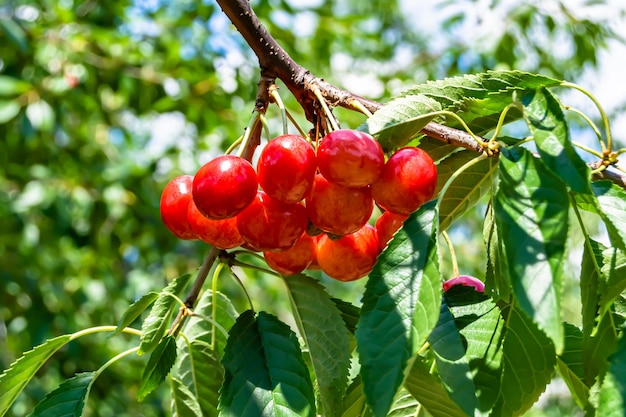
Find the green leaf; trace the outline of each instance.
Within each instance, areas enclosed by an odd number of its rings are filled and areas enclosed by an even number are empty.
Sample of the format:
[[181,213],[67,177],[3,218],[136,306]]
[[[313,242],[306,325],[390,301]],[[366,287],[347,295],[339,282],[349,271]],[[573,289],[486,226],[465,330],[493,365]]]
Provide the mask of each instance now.
[[563,349],[563,333],[560,303],[566,247],[569,225],[569,196],[561,180],[549,171],[543,163],[522,147],[503,151],[500,161],[499,184],[494,201],[494,208],[498,232],[500,259],[505,263],[504,273],[508,274],[511,281],[514,295],[519,306],[553,341],[558,353]]
[[82,415],[83,408],[94,380],[96,376],[96,372],[84,372],[66,380],[62,383],[55,390],[51,392],[37,405],[29,416],[32,417],[78,417]]
[[174,378],[170,378],[170,384],[172,400],[171,405],[172,417],[203,417],[204,415],[201,409],[196,396],[190,391],[188,387],[179,380]]
[[521,102],[524,107],[524,117],[533,136],[540,156],[545,165],[564,181],[575,192],[590,194],[590,169],[577,153],[570,139],[568,126],[560,102],[549,90],[542,88],[521,98]]
[[296,337],[289,327],[270,314],[261,312],[255,317],[254,312],[248,311],[241,314],[231,329],[222,362],[225,370],[225,379],[220,394],[220,416],[247,417],[281,416],[288,417],[315,416],[315,401],[312,383]]
[[395,397],[387,417],[412,417],[416,416],[419,409],[419,404],[417,400],[409,392],[405,387],[401,387]]
[[601,216],[607,228],[611,242],[615,246],[626,252],[626,191],[618,186],[609,181],[598,181],[592,183],[592,188],[597,198]]
[[179,344],[178,352],[178,360],[176,365],[172,371],[172,375],[182,382],[196,400],[201,410],[202,415],[214,417],[218,416],[218,406],[219,400],[218,393],[224,379],[224,371],[217,354],[209,344],[200,339],[191,340],[189,343],[181,337],[182,343]]
[[395,394],[404,379],[404,371],[409,359],[424,343],[437,322],[441,300],[441,279],[439,271],[437,248],[437,221],[436,202],[431,200],[410,216],[379,257],[366,285],[360,320],[356,329],[357,348],[360,360],[365,393],[374,416],[383,416],[388,412]]
[[477,396],[479,410],[485,415],[494,405],[498,396],[503,364],[502,346],[505,332],[504,323],[499,310],[491,299],[469,287],[455,286],[446,292],[444,296],[454,318],[456,326],[466,344],[465,353],[465,359],[469,364]]
[[440,310],[439,321],[429,336],[428,340],[434,354],[438,373],[442,383],[449,395],[467,415],[472,415],[477,407],[475,394],[476,390],[472,379],[462,340],[455,324],[454,319],[446,303],[444,298]]
[[340,417],[371,417],[371,413],[367,405],[365,395],[363,392],[363,386],[361,376],[357,375],[348,388],[343,403],[343,411]]
[[520,415],[534,404],[545,389],[552,377],[556,361],[556,353],[552,341],[528,318],[524,312],[512,307],[505,307],[502,312],[505,322],[506,331],[503,346],[503,371],[500,386],[500,394],[492,413],[494,415],[513,416]]
[[0,416],[4,416],[22,390],[44,363],[59,349],[71,340],[71,335],[64,335],[49,340],[29,351],[25,353],[6,369],[0,376]]
[[[448,157],[450,155],[462,149],[457,146],[447,144],[437,139],[428,136],[424,136],[419,139],[419,143],[415,145],[427,152],[436,164],[437,163]],[[475,153],[475,157],[479,155],[478,153]]]
[[8,38],[16,45],[17,45],[20,52],[24,53],[29,52],[30,48],[27,36],[25,32],[22,28],[14,19],[8,18],[0,19],[0,30],[6,34]]
[[423,358],[418,356],[415,359],[407,375],[404,386],[421,405],[426,410],[434,417],[467,417],[467,414],[461,410],[457,404],[451,399],[438,378],[430,372],[430,364]]
[[610,358],[610,363],[608,372],[604,380],[599,394],[598,409],[597,415],[604,417],[623,417],[626,409],[626,325],[621,328],[621,336],[615,352]]
[[354,334],[356,329],[357,324],[360,317],[360,308],[355,306],[352,304],[343,300],[335,298],[330,299],[335,303],[336,307],[339,311],[344,322],[347,328],[350,333]]
[[613,304],[626,289],[626,254],[614,248],[609,248],[603,252],[603,265],[601,271],[602,279],[599,284],[599,292],[600,298],[598,310],[598,315],[601,316],[609,312]]
[[17,100],[0,100],[0,124],[5,123],[9,121],[19,114],[21,108]]
[[[221,355],[226,344],[227,335],[225,334],[232,326],[239,314],[228,298],[224,294],[217,292],[215,298],[210,290],[209,290],[204,292],[194,310],[195,315],[188,319],[183,331],[188,340],[201,340],[210,344],[212,341],[212,335],[214,328],[214,324],[204,318],[208,317],[215,320],[222,329],[216,328],[216,350]],[[216,302],[216,317],[213,317],[213,303]]]
[[29,90],[32,86],[28,83],[20,79],[5,75],[0,75],[0,96],[11,96],[21,94]]
[[129,326],[158,298],[159,294],[155,292],[150,292],[145,294],[138,300],[133,303],[124,313],[118,324],[117,328],[107,337],[110,337],[114,336],[120,333],[123,329]]
[[177,309],[176,300],[168,294],[173,294],[178,295],[185,287],[192,275],[186,274],[175,279],[167,285],[159,295],[154,304],[149,314],[143,322],[140,348],[137,355],[141,355],[151,351],[158,345],[165,332],[168,327],[173,311]]
[[290,292],[295,317],[300,329],[300,335],[304,338],[316,376],[316,380],[324,416],[338,416],[341,404],[345,395],[348,384],[348,372],[350,365],[351,350],[349,333],[341,314],[336,305],[318,281],[303,275],[288,276],[284,280]]
[[511,283],[508,274],[502,272],[505,267],[500,259],[498,231],[496,223],[495,215],[492,202],[487,206],[487,210],[483,227],[483,239],[485,243],[487,257],[487,261],[485,277],[485,291],[493,297],[495,301],[499,300],[510,301],[511,293]]
[[165,336],[151,354],[145,369],[144,370],[137,394],[137,398],[140,402],[157,387],[158,387],[169,373],[176,360],[176,341],[174,337],[170,336]]
[[588,403],[589,393],[589,387],[584,383],[585,376],[583,362],[582,339],[582,331],[577,327],[569,323],[565,323],[565,343],[563,353],[557,357],[557,370],[559,374],[568,387],[573,398],[581,409],[585,409]]
[[[457,219],[476,204],[479,200],[491,190],[492,182],[498,167],[497,158],[485,158],[466,169],[457,177],[447,190],[441,202],[439,215],[440,223],[440,230],[445,230]],[[439,163],[437,167],[438,178],[435,195],[439,195],[441,189],[454,173],[466,163],[478,157],[475,152],[465,150],[453,154]]]

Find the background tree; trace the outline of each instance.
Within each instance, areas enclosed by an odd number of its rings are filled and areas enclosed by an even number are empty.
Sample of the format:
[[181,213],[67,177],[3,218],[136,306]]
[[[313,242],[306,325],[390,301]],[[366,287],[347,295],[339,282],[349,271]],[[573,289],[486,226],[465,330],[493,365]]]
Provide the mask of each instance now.
[[[241,134],[249,119],[257,91],[258,71],[255,57],[240,35],[234,31],[216,4],[199,2],[103,2],[11,1],[0,7],[0,163],[0,258],[0,323],[2,342],[0,368],[5,369],[21,353],[49,338],[99,324],[116,322],[132,300],[199,266],[206,250],[203,245],[175,240],[161,225],[157,209],[160,192],[167,180],[179,173],[192,173],[202,163],[225,150]],[[520,69],[573,80],[587,67],[596,65],[599,51],[618,35],[612,30],[624,15],[623,6],[612,10],[611,21],[586,17],[608,5],[580,4],[575,9],[562,5],[555,9],[533,3],[495,5],[493,14],[506,16],[506,26],[492,26],[493,20],[480,20],[469,8],[440,1],[438,11],[446,16],[439,31],[424,33],[407,5],[397,2],[311,2],[306,6],[284,1],[259,1],[252,4],[270,32],[298,63],[331,83],[349,88],[351,78],[370,84],[369,99],[384,101],[407,87],[426,80],[496,68]],[[95,337],[68,347],[48,371],[35,381],[10,412],[21,416],[62,380],[84,369],[93,369],[129,345],[118,339],[105,343]],[[115,367],[101,376],[90,397],[101,415],[159,415],[165,396],[151,396],[142,404],[136,404],[124,384],[145,365],[139,361],[129,361],[129,368]],[[285,305],[274,282],[256,274],[260,286],[253,295],[260,305]],[[363,290],[358,286],[337,286],[320,276],[336,295],[358,302]],[[345,127],[357,127],[365,117],[336,110]],[[470,44],[457,32],[468,25],[480,29]],[[467,254],[468,272],[482,271],[485,265]],[[284,94],[288,107],[306,124],[294,100]],[[238,306],[245,305],[234,288],[229,294]],[[550,54],[548,45],[558,45],[562,55]]]

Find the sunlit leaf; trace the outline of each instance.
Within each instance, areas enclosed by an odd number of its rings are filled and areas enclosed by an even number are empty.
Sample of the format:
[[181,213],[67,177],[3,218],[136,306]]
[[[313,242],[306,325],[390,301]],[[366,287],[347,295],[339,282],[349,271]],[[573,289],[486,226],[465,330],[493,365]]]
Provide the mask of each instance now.
[[10,96],[20,94],[25,92],[32,87],[29,83],[19,79],[10,76],[4,75],[0,75],[0,96]]
[[145,294],[138,300],[133,303],[125,312],[120,320],[116,329],[108,336],[110,337],[120,333],[123,329],[129,326],[158,298],[159,294],[155,292],[150,292]]
[[610,358],[610,363],[607,375],[605,377],[600,391],[598,405],[597,415],[604,417],[623,417],[626,409],[626,326],[622,326],[621,331],[621,336],[615,352]]
[[241,314],[231,330],[222,361],[225,371],[225,379],[220,394],[220,416],[245,417],[256,417],[273,416],[294,417],[315,416],[315,402],[312,384],[295,335],[288,326],[269,314],[260,311],[256,316],[251,310]]
[[580,329],[573,325],[565,323],[565,343],[563,353],[557,357],[557,370],[559,374],[568,387],[573,398],[581,409],[585,409],[587,405],[589,396],[589,387],[584,383],[585,376],[583,362],[582,337],[582,333]]
[[179,380],[174,378],[170,378],[170,383],[172,400],[171,407],[173,417],[201,417],[205,416],[201,409],[196,396],[190,391],[188,387]]
[[425,341],[438,320],[441,292],[441,279],[439,271],[437,249],[437,214],[434,201],[426,204],[410,216],[382,254],[370,275],[366,286],[360,320],[357,327],[356,336],[364,388],[369,403],[375,416],[386,415],[394,396],[404,377],[404,371],[409,359]]
[[81,416],[87,398],[96,374],[95,372],[84,372],[66,380],[62,383],[53,391],[48,394],[35,408],[29,417],[77,417]]
[[522,148],[514,148],[503,153],[500,159],[499,184],[494,203],[494,208],[498,233],[500,260],[505,261],[505,268],[503,272],[509,275],[517,304],[553,340],[558,353],[563,349],[563,331],[560,311],[563,268],[569,225],[569,197],[564,184],[528,151]]
[[511,295],[511,282],[508,274],[500,272],[505,268],[500,258],[498,233],[493,206],[490,202],[487,209],[483,226],[483,239],[486,247],[487,259],[485,278],[485,291],[489,294],[496,300],[504,300],[508,302]]
[[318,281],[303,275],[295,275],[285,278],[285,282],[290,292],[295,314],[301,327],[300,332],[305,341],[312,362],[321,401],[325,415],[330,416],[338,415],[348,384],[348,372],[351,354],[349,333],[340,312]]
[[395,397],[387,417],[415,417],[419,409],[419,404],[417,400],[409,392],[405,387],[401,387]]
[[9,121],[19,114],[21,108],[17,100],[0,100],[0,124],[5,123]]
[[49,340],[29,351],[25,353],[6,369],[0,376],[0,416],[4,416],[22,390],[40,368],[57,350],[66,344],[71,340],[71,335],[64,335]]

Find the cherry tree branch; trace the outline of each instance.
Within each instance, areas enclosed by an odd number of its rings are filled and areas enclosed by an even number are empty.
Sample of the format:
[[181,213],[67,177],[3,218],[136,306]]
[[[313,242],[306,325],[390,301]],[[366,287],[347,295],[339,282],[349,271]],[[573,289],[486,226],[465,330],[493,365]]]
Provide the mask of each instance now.
[[[339,88],[316,76],[293,60],[289,55],[275,40],[260,21],[252,9],[248,0],[217,0],[217,2],[258,58],[261,71],[262,79],[280,79],[295,97],[304,110],[308,120],[317,125],[316,99],[312,90],[316,86],[330,105],[356,110],[354,103],[358,102],[369,111],[373,113],[382,107],[381,103],[364,98]],[[483,152],[483,147],[467,132],[432,122],[422,129],[422,133],[449,144],[458,146],[478,152]],[[257,108],[268,105],[257,98]]]

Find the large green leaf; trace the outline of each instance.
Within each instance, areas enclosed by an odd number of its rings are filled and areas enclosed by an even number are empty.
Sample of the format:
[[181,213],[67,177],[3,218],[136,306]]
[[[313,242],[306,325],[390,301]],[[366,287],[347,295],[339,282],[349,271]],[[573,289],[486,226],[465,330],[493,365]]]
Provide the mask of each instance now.
[[470,287],[456,286],[446,292],[444,296],[454,318],[457,327],[466,345],[465,352],[465,359],[469,364],[478,401],[478,408],[482,414],[486,414],[494,405],[499,394],[499,388],[502,371],[502,346],[504,335],[504,321],[501,316],[500,311],[492,300]]
[[289,327],[270,314],[259,312],[257,316],[250,310],[241,314],[231,329],[222,362],[225,370],[225,379],[220,394],[220,416],[247,417],[281,416],[288,417],[315,416],[315,401],[312,383],[296,337]]
[[585,409],[588,403],[589,393],[589,387],[584,383],[585,377],[583,362],[582,340],[582,331],[577,327],[571,324],[565,323],[565,343],[563,353],[557,357],[557,370],[559,374],[568,387],[573,398],[581,409]]
[[[452,183],[444,196],[438,196],[442,199],[439,212],[440,230],[445,230],[457,219],[476,204],[479,200],[491,190],[492,181],[497,171],[498,164],[496,158],[484,158],[463,171]],[[440,162],[437,166],[438,180],[435,195],[439,195],[441,189],[454,173],[466,163],[478,157],[474,152],[465,150],[453,154]]]
[[116,329],[108,336],[111,337],[121,332],[125,328],[131,325],[153,302],[158,298],[159,294],[155,292],[149,292],[141,297],[131,305],[127,309],[120,320]]
[[568,126],[560,102],[549,90],[543,88],[526,95],[520,99],[524,109],[524,117],[533,136],[540,156],[545,165],[563,180],[575,192],[590,194],[590,171],[587,165],[579,156],[570,140]]
[[218,392],[224,379],[224,371],[217,354],[209,344],[200,339],[191,340],[182,338],[183,342],[179,343],[177,364],[171,372],[175,377],[182,382],[197,402],[204,416],[217,416],[219,399]]
[[29,416],[32,417],[81,417],[84,406],[95,377],[97,372],[84,372],[66,380],[62,383],[55,390],[51,392],[37,405]]
[[285,278],[285,282],[290,292],[295,317],[300,329],[300,333],[306,343],[316,377],[316,381],[325,417],[339,415],[342,402],[344,398],[348,384],[348,375],[351,353],[349,332],[338,308],[318,281],[303,275],[296,275]]
[[615,352],[610,358],[610,364],[608,372],[604,380],[599,394],[598,409],[597,415],[604,417],[623,417],[626,409],[626,325],[621,328],[621,336]]
[[44,363],[60,348],[72,340],[72,335],[64,335],[49,340],[29,351],[25,353],[6,369],[0,376],[0,416],[4,416],[22,390]]
[[467,417],[467,414],[461,410],[457,404],[451,399],[438,378],[430,372],[431,364],[422,357],[416,356],[408,372],[404,385],[405,387],[422,406],[426,410],[434,417]]
[[563,349],[563,333],[560,303],[566,247],[569,225],[569,197],[563,182],[546,168],[543,163],[524,148],[514,148],[508,151],[504,151],[500,159],[499,184],[494,201],[494,208],[498,233],[500,257],[506,266],[503,272],[509,275],[517,304],[553,341],[558,353]]
[[475,393],[476,389],[473,382],[468,360],[465,355],[465,347],[444,297],[441,305],[438,323],[429,336],[428,340],[434,354],[439,377],[448,394],[467,415],[474,415],[474,410],[478,407]]
[[197,398],[183,382],[175,378],[170,378],[170,384],[172,400],[171,407],[173,417],[201,417],[212,414],[203,414],[203,410],[201,408]]
[[602,280],[600,281],[599,290],[600,299],[599,302],[598,315],[602,316],[608,312],[613,304],[626,289],[626,254],[614,248],[609,248],[603,252],[603,265],[601,271]]
[[176,339],[172,336],[166,336],[152,352],[143,373],[137,394],[138,401],[141,401],[155,389],[165,378],[169,373],[176,360]]
[[155,302],[149,314],[143,322],[140,348],[137,354],[141,355],[149,352],[156,348],[168,327],[173,311],[177,310],[176,300],[168,294],[173,294],[178,295],[185,288],[191,277],[188,273],[175,279],[166,286],[161,292]]
[[489,203],[487,209],[483,226],[483,239],[486,247],[487,261],[485,276],[485,291],[489,294],[496,300],[503,300],[509,303],[511,295],[511,283],[509,275],[501,272],[505,267],[501,259],[499,241],[493,204]]
[[527,316],[524,312],[510,306],[503,309],[502,314],[505,320],[506,331],[503,346],[503,370],[500,385],[500,394],[493,411],[493,415],[516,416],[529,409],[537,400],[546,387],[553,375],[556,362],[556,355],[553,343]]
[[407,389],[402,386],[397,393],[395,397],[387,417],[415,417],[417,414],[420,406],[416,398],[411,395]]
[[438,320],[441,297],[441,279],[439,271],[437,248],[437,223],[436,201],[431,201],[412,214],[379,257],[366,285],[360,320],[357,327],[356,336],[365,394],[375,416],[383,416],[388,412],[397,389],[404,379],[404,370],[409,359],[425,341]]

